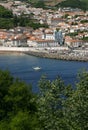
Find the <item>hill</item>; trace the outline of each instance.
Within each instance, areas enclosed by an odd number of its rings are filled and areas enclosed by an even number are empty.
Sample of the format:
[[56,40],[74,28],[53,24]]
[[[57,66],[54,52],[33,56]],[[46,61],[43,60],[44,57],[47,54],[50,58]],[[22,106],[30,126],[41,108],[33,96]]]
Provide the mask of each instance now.
[[[66,7],[79,8],[84,10],[88,10],[88,0],[27,0],[30,2],[35,5],[39,2],[44,3],[45,6],[50,6],[48,7],[52,6],[50,7],[57,7],[55,8],[62,7]],[[25,1],[26,0],[24,0],[24,1]]]
[[88,0],[65,0],[67,1],[62,1],[62,2],[57,4],[56,7],[66,7],[79,8],[83,10],[87,10],[88,8]]
[[[40,1],[45,3],[43,4],[50,6],[54,6],[63,1],[65,0],[27,0],[30,2],[35,4],[36,3],[40,2]],[[24,1],[25,1],[26,0],[24,0]]]
[[88,11],[88,0],[79,0],[85,2],[87,9]]
[[[66,7],[79,8],[84,10],[88,10],[88,0],[20,0],[18,1],[29,2],[32,6],[45,8],[48,7],[52,7],[56,8],[61,7]],[[0,0],[1,1],[7,1],[5,0]],[[17,0],[12,0],[15,1]]]

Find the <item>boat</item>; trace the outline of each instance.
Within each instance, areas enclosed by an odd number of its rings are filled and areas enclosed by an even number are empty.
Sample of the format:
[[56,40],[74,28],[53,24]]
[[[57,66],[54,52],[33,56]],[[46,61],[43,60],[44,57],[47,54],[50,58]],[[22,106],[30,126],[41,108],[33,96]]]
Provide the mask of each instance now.
[[36,66],[38,67],[33,67],[34,70],[40,70],[42,68],[40,67]]

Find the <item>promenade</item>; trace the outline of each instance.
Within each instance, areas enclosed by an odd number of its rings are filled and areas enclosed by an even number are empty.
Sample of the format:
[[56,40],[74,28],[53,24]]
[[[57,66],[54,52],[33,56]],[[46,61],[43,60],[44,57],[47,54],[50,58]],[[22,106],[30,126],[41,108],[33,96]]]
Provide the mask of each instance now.
[[81,61],[85,61],[88,62],[88,49],[83,50],[81,49],[77,49],[70,51],[72,50],[66,49],[64,51],[64,49],[56,48],[59,50],[52,50],[48,49],[47,51],[47,49],[45,50],[40,48],[39,50],[39,48],[27,47],[2,47],[1,45],[0,50],[0,54],[7,53],[7,54],[10,53],[10,54],[17,53],[22,53],[24,54],[36,56],[46,58],[58,59],[65,60]]

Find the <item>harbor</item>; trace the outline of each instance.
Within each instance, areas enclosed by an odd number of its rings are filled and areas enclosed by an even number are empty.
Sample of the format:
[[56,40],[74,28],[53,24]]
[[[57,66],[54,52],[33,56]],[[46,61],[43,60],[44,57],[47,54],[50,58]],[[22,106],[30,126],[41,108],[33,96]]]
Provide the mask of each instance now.
[[40,48],[26,47],[0,47],[0,54],[7,53],[13,54],[14,53],[19,53],[24,54],[31,55],[44,58],[48,58],[61,60],[65,60],[80,61],[86,61],[87,63],[88,59],[88,49],[76,49],[72,50],[64,48],[63,49],[61,48],[60,50],[60,46],[58,49],[58,47],[56,48],[46,49],[48,50]]

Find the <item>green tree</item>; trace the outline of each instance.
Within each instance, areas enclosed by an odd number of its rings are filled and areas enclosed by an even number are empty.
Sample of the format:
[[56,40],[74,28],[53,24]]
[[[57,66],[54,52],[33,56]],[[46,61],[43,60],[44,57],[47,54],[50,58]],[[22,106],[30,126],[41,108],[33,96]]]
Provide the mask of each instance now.
[[12,11],[7,9],[0,5],[0,17],[7,18],[12,18],[13,16],[13,15]]
[[65,119],[63,114],[63,110],[64,106],[63,106],[66,99],[65,96],[69,97],[69,96],[71,92],[71,87],[69,86],[65,88],[65,86],[63,82],[60,78],[55,79],[57,80],[52,81],[52,82],[48,80],[44,77],[40,80],[39,84],[40,90],[40,96],[37,98],[39,99],[38,102],[38,112],[39,120],[42,126],[41,125],[42,129],[47,130],[65,130],[63,129],[67,130],[66,128]]
[[44,1],[38,0],[38,2],[34,3],[34,6],[37,8],[45,8],[45,4]]
[[0,18],[0,28],[7,29],[13,28],[14,27],[13,20],[13,19]]
[[35,130],[39,130],[37,129],[38,125],[38,120],[36,114],[37,110],[36,101],[36,95],[32,93],[31,86],[28,85],[21,81],[17,79],[14,79],[8,71],[0,71],[0,129],[3,130]]
[[18,114],[15,114],[17,115],[12,117],[9,125],[9,129],[14,130],[39,130],[37,125],[38,121],[37,123],[37,118],[33,115],[29,115],[29,114],[26,110],[25,112],[19,111]]
[[0,69],[0,129],[3,130],[87,130],[88,128],[88,73],[87,71],[83,71],[83,72],[78,74],[78,81],[75,86],[74,88],[70,85],[66,86],[62,80],[58,77],[57,79],[52,81],[48,80],[47,80],[45,76],[42,77],[39,82],[39,86],[40,90],[38,95],[36,98],[36,95],[32,93],[31,88],[32,87],[19,80],[14,79],[8,71],[1,71]]
[[17,16],[15,14],[13,18],[14,25],[15,27],[18,26],[19,20]]
[[73,93],[68,99],[66,102],[67,107],[66,105],[65,109],[66,107],[65,111],[65,115],[68,126],[69,129],[72,130],[87,130],[88,128],[88,72],[81,72],[83,73],[79,73],[79,81],[76,85],[76,88],[75,88]]
[[24,111],[28,111],[30,113],[34,113],[36,110],[36,106],[35,99],[30,88],[30,86],[28,86],[23,82],[16,80],[18,81],[16,81],[10,86],[8,90],[8,94],[7,95],[6,94],[4,98],[6,106],[7,106],[6,109],[8,115],[8,112],[11,112],[11,115],[12,113],[15,114],[19,111],[21,110]]
[[4,98],[5,96],[8,92],[9,87],[13,82],[13,78],[9,72],[7,71],[1,71],[0,69],[0,120],[4,118],[5,117],[5,113],[4,108],[5,110],[5,105]]

